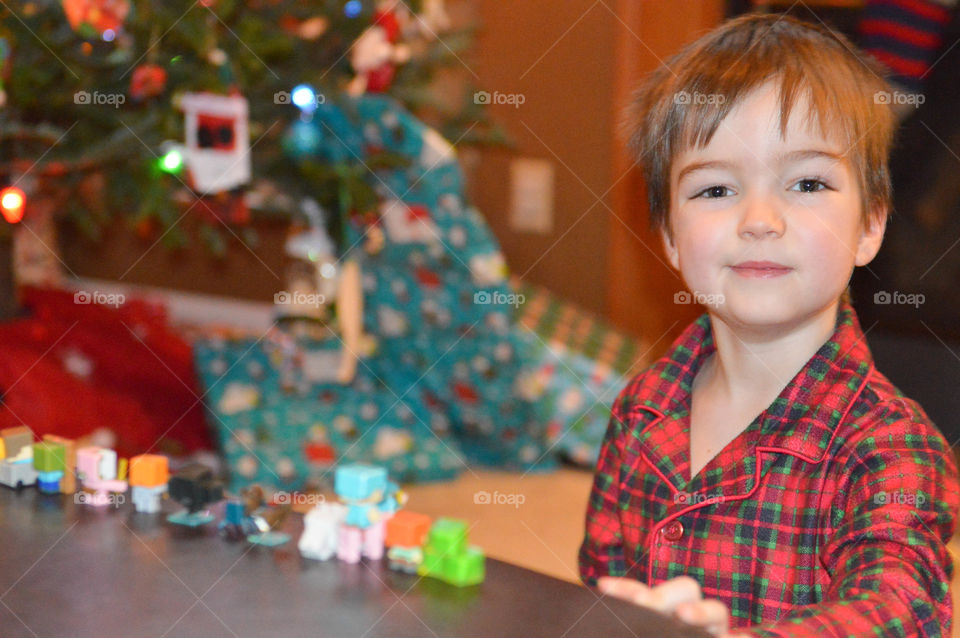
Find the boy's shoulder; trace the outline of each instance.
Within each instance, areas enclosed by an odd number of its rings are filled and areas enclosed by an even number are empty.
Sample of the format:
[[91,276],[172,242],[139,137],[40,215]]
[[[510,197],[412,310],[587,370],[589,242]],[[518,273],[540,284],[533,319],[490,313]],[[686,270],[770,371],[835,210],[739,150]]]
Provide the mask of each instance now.
[[917,445],[945,452],[950,451],[950,444],[917,401],[905,395],[880,371],[872,366],[869,378],[852,409],[848,419],[841,426],[838,436],[846,446],[883,445],[913,447]]
[[[837,423],[829,454],[835,455],[844,450],[863,453],[867,447],[921,447],[938,452],[949,452],[951,447],[942,433],[917,401],[905,395],[881,372],[868,359],[860,368],[865,375],[859,392],[851,392],[852,403],[845,417]],[[671,357],[663,357],[632,377],[615,399],[613,409],[625,432],[631,429],[634,434],[651,420],[638,417],[644,412],[654,418],[664,416],[673,410],[680,409],[684,390],[677,385],[683,375],[676,369],[684,364]]]

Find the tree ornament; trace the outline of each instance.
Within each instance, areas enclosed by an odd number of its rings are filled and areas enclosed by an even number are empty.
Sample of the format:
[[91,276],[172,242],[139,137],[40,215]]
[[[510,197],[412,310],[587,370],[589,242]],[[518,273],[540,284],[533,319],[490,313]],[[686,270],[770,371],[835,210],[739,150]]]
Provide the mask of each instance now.
[[130,10],[129,0],[62,0],[63,8],[69,23],[75,31],[80,31],[85,28],[92,29],[98,36],[108,30],[116,32],[121,28]]
[[227,96],[208,93],[186,93],[180,99],[180,108],[185,112],[186,146],[185,158],[192,188],[201,195],[213,194],[234,189],[249,182],[251,175],[248,123],[248,102],[243,96]]
[[139,101],[159,95],[165,90],[167,79],[167,74],[166,70],[158,65],[152,64],[144,64],[137,67],[133,72],[131,77],[130,92],[131,98],[135,101]]

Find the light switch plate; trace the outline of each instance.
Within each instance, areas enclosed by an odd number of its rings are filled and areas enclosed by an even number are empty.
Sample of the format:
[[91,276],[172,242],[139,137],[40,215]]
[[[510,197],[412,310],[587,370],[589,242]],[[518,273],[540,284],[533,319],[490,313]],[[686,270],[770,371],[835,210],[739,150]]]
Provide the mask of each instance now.
[[546,159],[528,158],[518,158],[513,160],[510,167],[511,195],[509,223],[512,230],[545,234],[552,232],[553,225],[554,183],[554,164]]

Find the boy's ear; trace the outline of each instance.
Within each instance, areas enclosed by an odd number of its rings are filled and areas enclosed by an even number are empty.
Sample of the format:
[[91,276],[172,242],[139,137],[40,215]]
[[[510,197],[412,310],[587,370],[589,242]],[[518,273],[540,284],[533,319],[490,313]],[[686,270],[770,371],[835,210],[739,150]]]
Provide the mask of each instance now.
[[855,266],[863,266],[869,264],[874,258],[878,252],[882,243],[886,225],[887,217],[887,211],[879,207],[871,211],[866,223],[862,229],[858,244],[855,262]]
[[675,270],[679,271],[679,261],[677,248],[666,227],[660,229],[661,239],[664,247],[664,251],[667,257],[669,262]]

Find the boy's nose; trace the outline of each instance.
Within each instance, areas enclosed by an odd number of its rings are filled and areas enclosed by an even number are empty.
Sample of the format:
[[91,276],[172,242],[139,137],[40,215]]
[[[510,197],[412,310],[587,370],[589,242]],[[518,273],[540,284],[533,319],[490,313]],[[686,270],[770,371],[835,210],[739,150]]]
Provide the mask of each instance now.
[[781,237],[785,228],[784,217],[777,203],[769,198],[761,197],[750,197],[744,201],[742,213],[738,227],[738,236],[745,237],[761,238],[769,236]]

